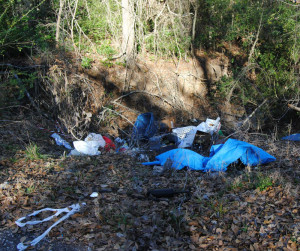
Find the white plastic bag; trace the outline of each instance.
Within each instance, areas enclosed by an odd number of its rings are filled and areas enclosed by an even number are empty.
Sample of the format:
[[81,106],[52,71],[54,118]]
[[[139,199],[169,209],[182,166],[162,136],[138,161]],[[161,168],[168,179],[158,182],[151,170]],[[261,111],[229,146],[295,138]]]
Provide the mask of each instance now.
[[100,134],[90,133],[85,139],[84,141],[74,141],[73,144],[75,148],[79,153],[93,156],[94,155],[98,155],[102,153],[98,150],[100,146],[101,147],[104,148],[106,143],[102,136]]
[[196,132],[196,127],[194,126],[186,126],[188,127],[177,128],[172,130],[172,132],[176,134],[176,136],[180,139],[180,143],[178,146],[178,148],[184,148],[189,147],[192,145]]
[[173,129],[172,131],[179,139],[183,139],[187,136],[185,135],[190,132],[190,131],[195,129],[197,127],[193,126],[186,126],[188,127],[184,127]]
[[207,117],[206,122],[203,122],[197,126],[197,130],[200,131],[212,134],[215,132],[218,132],[220,129],[221,128],[220,117],[219,117],[215,120],[208,118]]
[[212,134],[219,131],[221,126],[220,119],[219,117],[215,120],[208,118],[207,117],[206,122],[204,122],[200,123],[197,127],[193,126],[184,127],[180,128],[173,129],[172,132],[176,134],[179,139],[181,140],[179,146],[178,144],[178,148],[184,148],[191,147],[192,145],[197,131],[200,131]]

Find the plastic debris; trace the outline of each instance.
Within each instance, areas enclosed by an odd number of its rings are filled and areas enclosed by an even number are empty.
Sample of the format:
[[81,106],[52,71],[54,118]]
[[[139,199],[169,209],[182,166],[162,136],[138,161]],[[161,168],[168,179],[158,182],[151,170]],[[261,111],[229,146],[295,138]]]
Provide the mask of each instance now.
[[160,149],[162,146],[161,141],[162,137],[160,136],[155,136],[150,138],[148,143],[149,145],[149,149],[151,150],[155,150],[155,151]]
[[206,122],[204,122],[200,123],[197,127],[195,126],[190,126],[186,127],[178,128],[172,130],[181,140],[180,145],[179,143],[178,148],[184,148],[191,147],[193,143],[195,136],[198,130],[199,131],[204,132],[212,134],[217,132],[219,131],[221,126],[220,119],[219,117],[215,120],[208,118],[207,117]]
[[138,157],[138,161],[149,161],[149,159],[148,155],[144,154],[139,154]]
[[240,141],[233,139],[228,139],[225,144],[215,145],[212,146],[210,152],[210,157],[205,157],[197,153],[187,149],[175,149],[156,156],[157,161],[141,163],[144,165],[163,165],[170,159],[172,162],[172,168],[179,170],[185,167],[189,167],[191,170],[214,171],[226,171],[228,166],[233,163],[239,160],[245,165],[255,166],[259,164],[266,164],[272,162],[276,160],[276,158],[259,148],[246,142]]
[[192,145],[194,150],[195,149],[202,151],[200,152],[205,155],[209,153],[209,150],[212,144],[212,138],[210,134],[205,132],[197,131],[194,138],[193,145]]
[[93,192],[90,196],[91,198],[95,198],[98,197],[98,193],[97,192]]
[[203,163],[205,158],[207,158],[208,157],[204,157],[197,153],[191,150],[185,149],[174,149],[167,152],[161,154],[156,157],[157,161],[149,162],[145,162],[141,164],[146,165],[163,165],[170,160],[171,160],[171,167],[176,169],[179,170],[183,169],[184,167],[188,167],[192,170],[204,170]]
[[140,140],[144,139],[148,139],[152,137],[156,132],[158,128],[157,127],[155,123],[153,113],[143,113],[138,116],[136,121],[134,125],[133,132],[133,139]]
[[81,153],[75,149],[71,150],[71,152],[67,155],[70,156],[83,156],[86,154]]
[[188,133],[196,128],[195,126],[188,126],[186,127],[176,128],[171,131],[178,137],[178,138],[182,140],[186,137],[187,133]]
[[78,152],[82,154],[94,156],[94,155],[98,155],[102,153],[99,150],[98,152],[99,147],[100,147],[104,148],[106,144],[105,140],[103,138],[100,134],[90,133],[85,139],[84,141],[74,141],[73,144],[77,152],[75,151],[73,151],[69,154],[72,155],[78,155]]
[[180,141],[178,137],[174,134],[164,134],[166,135],[159,136],[155,136],[149,139],[148,145],[150,150],[160,152],[160,153],[165,152],[172,149],[177,148],[178,142]]
[[129,150],[129,147],[127,143],[125,142],[123,145],[118,148],[117,148],[116,152],[119,153],[123,153]]
[[282,138],[282,140],[296,141],[300,141],[300,133],[296,134],[293,134]]
[[216,145],[212,146],[210,154],[210,159],[205,167],[207,171],[211,170],[222,171],[226,171],[227,167],[228,166],[238,160],[240,160],[245,165],[256,166],[260,164],[266,164],[272,162],[277,159],[271,155],[260,148],[249,143],[233,139],[228,139],[224,144]]
[[212,134],[219,131],[221,127],[220,118],[219,116],[216,120],[212,120],[214,119],[207,118],[205,122],[200,123],[197,127],[197,130],[200,131]]
[[171,117],[168,117],[159,122],[159,131],[162,132],[171,132],[175,127],[175,118]]
[[105,147],[105,151],[116,150],[116,146],[115,145],[111,139],[105,136],[103,136],[104,141],[105,139],[105,144],[106,142],[104,149]]
[[61,136],[56,133],[54,133],[50,136],[55,139],[56,144],[60,146],[61,145],[62,145],[66,148],[70,150],[72,150],[73,149],[69,143],[68,142],[61,138]]
[[115,139],[115,143],[118,144],[124,144],[126,141],[118,137],[116,138]]
[[[55,217],[57,217],[62,213],[66,213],[66,214],[49,227],[44,233],[36,238],[32,241],[30,242],[29,246],[24,245],[23,243],[19,243],[16,248],[20,251],[24,250],[31,246],[34,246],[39,242],[50,232],[52,228],[59,224],[61,222],[68,218],[72,215],[80,211],[81,206],[83,206],[87,204],[85,203],[80,204],[74,204],[69,207],[64,208],[60,209],[47,208],[36,211],[31,214],[28,215],[19,219],[15,222],[19,227],[23,227],[27,225],[34,225],[42,223],[51,220]],[[24,221],[28,217],[35,216],[44,211],[49,211],[56,212],[56,213],[42,220],[32,221],[28,221],[24,223],[21,221]]]

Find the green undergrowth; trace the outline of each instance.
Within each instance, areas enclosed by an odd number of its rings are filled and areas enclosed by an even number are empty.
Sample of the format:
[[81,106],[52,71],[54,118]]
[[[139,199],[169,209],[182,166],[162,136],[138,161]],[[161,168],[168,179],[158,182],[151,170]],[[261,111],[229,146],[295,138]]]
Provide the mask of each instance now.
[[43,154],[40,152],[40,148],[34,143],[30,143],[30,144],[26,146],[25,153],[26,158],[32,160],[34,160],[45,159],[49,157],[49,155]]

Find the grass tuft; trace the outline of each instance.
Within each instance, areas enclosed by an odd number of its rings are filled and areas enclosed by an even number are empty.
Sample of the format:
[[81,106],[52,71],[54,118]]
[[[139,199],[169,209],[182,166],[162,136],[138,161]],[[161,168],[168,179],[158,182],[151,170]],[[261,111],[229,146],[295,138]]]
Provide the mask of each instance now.
[[26,147],[25,152],[26,158],[32,160],[44,159],[48,157],[49,156],[40,153],[40,149],[36,144],[32,143],[31,143]]

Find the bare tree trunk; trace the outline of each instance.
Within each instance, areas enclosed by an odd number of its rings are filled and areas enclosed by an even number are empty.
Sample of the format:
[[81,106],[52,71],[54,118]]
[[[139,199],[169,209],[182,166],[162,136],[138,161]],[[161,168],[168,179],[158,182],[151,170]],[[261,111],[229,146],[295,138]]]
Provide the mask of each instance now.
[[56,28],[56,40],[55,38],[56,44],[56,48],[60,47],[59,46],[59,42],[60,30],[60,26],[62,11],[64,4],[64,0],[60,0],[60,5],[57,19]]
[[125,55],[127,63],[129,63],[130,64],[134,57],[135,36],[134,24],[135,24],[134,10],[133,1],[131,0],[122,0],[122,16],[123,22],[122,29],[123,35],[122,46],[122,50]]

